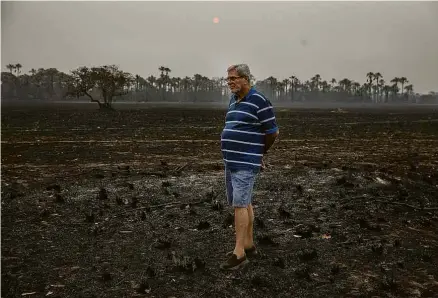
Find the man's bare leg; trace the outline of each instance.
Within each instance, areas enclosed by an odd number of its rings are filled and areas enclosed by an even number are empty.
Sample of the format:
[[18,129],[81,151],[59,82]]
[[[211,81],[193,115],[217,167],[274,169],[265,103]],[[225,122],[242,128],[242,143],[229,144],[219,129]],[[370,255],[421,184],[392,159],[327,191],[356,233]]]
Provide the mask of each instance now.
[[248,208],[246,207],[235,207],[235,223],[236,239],[236,243],[235,248],[233,253],[239,258],[243,257],[245,254],[244,250],[245,246],[245,241],[248,231]]
[[254,213],[252,204],[250,204],[247,209],[248,211],[248,223],[247,232],[244,245],[244,248],[247,249],[251,248],[253,245],[253,231],[254,217]]

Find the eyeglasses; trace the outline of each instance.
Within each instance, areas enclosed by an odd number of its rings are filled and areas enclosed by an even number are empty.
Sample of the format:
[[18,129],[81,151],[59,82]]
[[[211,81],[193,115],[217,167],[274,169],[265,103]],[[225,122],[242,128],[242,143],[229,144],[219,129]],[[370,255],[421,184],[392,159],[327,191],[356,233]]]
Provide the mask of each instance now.
[[228,82],[233,82],[240,78],[242,78],[242,76],[235,76],[233,77],[228,77],[224,80]]

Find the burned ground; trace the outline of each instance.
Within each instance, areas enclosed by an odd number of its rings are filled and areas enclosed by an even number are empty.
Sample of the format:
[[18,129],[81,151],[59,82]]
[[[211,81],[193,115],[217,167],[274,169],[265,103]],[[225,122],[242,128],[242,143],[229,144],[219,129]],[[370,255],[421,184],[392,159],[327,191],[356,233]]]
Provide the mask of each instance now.
[[438,170],[438,111],[431,108],[357,109],[334,110],[326,109],[276,109],[281,135],[266,159],[270,167],[259,176],[254,195],[256,217],[255,238],[261,254],[239,272],[222,272],[218,267],[233,246],[232,210],[226,206],[223,172],[219,141],[225,113],[223,109],[146,108],[133,110],[123,109],[110,113],[70,106],[49,105],[42,107],[2,107],[2,297],[118,297],[285,297],[432,297],[438,293]]

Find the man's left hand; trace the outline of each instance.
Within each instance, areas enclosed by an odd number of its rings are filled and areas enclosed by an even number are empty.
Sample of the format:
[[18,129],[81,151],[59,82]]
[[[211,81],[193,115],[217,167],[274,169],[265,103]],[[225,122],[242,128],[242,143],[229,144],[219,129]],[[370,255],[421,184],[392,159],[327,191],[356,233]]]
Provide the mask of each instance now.
[[266,168],[266,166],[262,157],[261,167],[261,171],[264,171]]

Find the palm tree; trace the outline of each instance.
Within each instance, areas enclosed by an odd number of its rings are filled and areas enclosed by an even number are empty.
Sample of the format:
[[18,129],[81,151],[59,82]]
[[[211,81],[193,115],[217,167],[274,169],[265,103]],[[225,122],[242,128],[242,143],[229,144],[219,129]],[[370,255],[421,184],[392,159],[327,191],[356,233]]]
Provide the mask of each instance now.
[[369,72],[366,74],[367,80],[368,83],[372,83],[372,82],[374,78],[374,74],[373,72]]
[[401,77],[400,76],[399,81],[401,84],[401,92],[403,95],[404,85],[405,84],[409,82],[406,77]]
[[171,69],[167,67],[164,67],[164,72],[165,72],[163,80],[164,82],[165,88],[163,88],[167,91],[169,91],[170,85],[171,85],[171,81],[169,75],[168,75],[171,71]]
[[317,90],[319,90],[321,80],[321,76],[318,74],[315,75],[315,76],[311,78],[311,83],[312,89]]
[[328,82],[325,80],[321,82],[321,84],[322,92],[325,93],[329,91],[330,90],[330,86]]
[[282,82],[284,86],[285,97],[289,96],[288,95],[288,90],[291,90],[288,88],[290,85],[290,80],[287,78],[282,81]]
[[286,83],[284,81],[283,79],[283,81],[279,81],[277,85],[277,89],[279,94],[279,98],[281,101],[284,97],[285,90],[287,87]]
[[339,85],[344,92],[349,93],[351,92],[351,86],[352,82],[349,79],[345,78],[340,81],[339,80]]
[[168,75],[171,71],[171,69],[167,67],[164,68],[165,76],[168,77],[170,77]]
[[158,68],[161,73],[161,74],[159,75],[164,76],[164,72],[166,68],[167,67],[161,66]]
[[291,91],[291,100],[294,100],[294,96],[296,91],[297,91],[297,88],[299,84],[300,83],[298,78],[295,76],[293,75],[289,77],[290,81]]
[[406,92],[406,95],[408,99],[408,101],[410,96],[413,92],[413,85],[411,84],[407,85],[404,88]]
[[[221,77],[220,80],[220,88],[222,96],[228,96],[228,90],[225,77]],[[259,82],[255,80],[253,83],[255,85]]]
[[33,68],[28,72],[31,73],[33,75],[35,75],[37,72],[37,70]]
[[380,72],[376,72],[378,73],[374,73],[375,86],[374,91],[375,89],[374,95],[376,103],[377,102],[379,101],[379,97],[380,91],[379,93],[380,88],[379,83],[379,79],[383,78],[383,77]]
[[400,82],[400,78],[396,77],[394,78],[389,82],[393,83],[393,87],[395,84],[398,88],[398,83]]
[[272,99],[276,98],[276,93],[278,82],[278,81],[275,77],[271,76],[266,79],[266,80],[270,89],[271,97]]
[[203,76],[199,74],[195,74],[193,77],[193,83],[194,91],[197,92],[201,90],[202,88],[202,84]]
[[333,91],[335,89],[335,85],[337,82],[338,81],[334,78],[332,78],[330,82],[331,84],[331,90]]
[[11,64],[7,64],[9,65],[6,65],[6,67],[10,72],[11,74],[14,69],[15,69],[15,65]]
[[403,88],[407,91],[406,92],[410,93],[408,92],[413,92],[413,85],[411,84],[408,85]]
[[19,70],[23,67],[22,66],[20,63],[16,63],[18,64],[15,64],[15,68],[18,76],[21,72],[21,70]]
[[383,88],[385,84],[385,80],[384,79],[380,79],[377,85],[377,98],[378,96],[379,100],[381,100],[383,96]]
[[183,80],[179,77],[176,77],[172,78],[172,79],[177,90],[175,91],[180,92],[181,90],[181,81]]
[[190,77],[186,76],[182,79],[182,84],[184,92],[185,91],[192,91],[193,85],[192,79]]
[[46,76],[46,80],[47,80],[50,98],[53,99],[55,94],[54,92],[54,88],[55,78],[58,74],[58,70],[55,68],[49,68],[44,71],[44,75]]
[[398,93],[399,89],[397,84],[398,80],[398,78],[396,78],[391,81],[392,82],[396,79],[397,82],[393,82],[395,83],[389,87],[391,87],[391,91],[393,95],[394,98]]
[[359,95],[360,91],[360,87],[361,87],[360,83],[356,82],[354,82],[350,85],[352,86],[352,90],[354,95]]
[[145,90],[148,85],[148,83],[144,78],[140,76],[140,89],[141,91]]
[[152,75],[150,76],[146,79],[147,82],[152,88],[156,88],[156,84],[157,80],[155,76]]
[[139,78],[141,78],[138,74],[136,75],[135,76],[135,91],[138,92],[139,90],[140,83],[141,79]]
[[309,92],[311,89],[311,82],[308,80],[304,81],[301,85],[301,91],[305,93],[305,92]]
[[389,92],[393,91],[392,90],[392,87],[388,85],[384,85],[386,86],[383,86],[382,91],[385,95],[385,100],[383,101],[387,103],[388,101],[389,96]]
[[369,95],[372,99],[372,101],[374,101],[372,97],[371,89],[373,80],[374,80],[374,73],[372,72],[368,72],[366,75],[368,85],[367,85],[369,89]]
[[[160,72],[160,77],[157,81],[159,86],[160,92],[161,90],[162,97],[164,100],[164,92],[167,88],[167,70],[168,68],[164,66],[161,66],[158,68],[161,73]],[[163,73],[166,72],[166,74]]]
[[380,72],[376,72],[378,73],[374,73],[374,77],[376,84],[377,85],[379,81],[379,79],[383,78],[383,77]]
[[181,80],[181,85],[183,93],[183,97],[184,101],[187,101],[188,97],[190,93],[193,89],[193,85],[192,80],[190,77],[186,76]]

